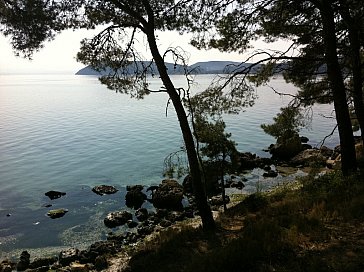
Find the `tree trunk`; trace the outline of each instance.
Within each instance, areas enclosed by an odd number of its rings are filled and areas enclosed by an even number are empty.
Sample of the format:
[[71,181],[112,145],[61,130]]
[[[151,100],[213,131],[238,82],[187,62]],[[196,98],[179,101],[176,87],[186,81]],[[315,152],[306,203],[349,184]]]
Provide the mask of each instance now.
[[355,17],[357,18],[352,17],[350,13],[350,9],[348,5],[347,1],[341,1],[340,12],[347,27],[350,45],[350,54],[351,62],[352,66],[353,94],[355,113],[357,117],[360,127],[361,133],[361,137],[364,143],[364,102],[363,85],[362,69],[360,47],[360,23],[361,18]]
[[190,173],[192,177],[194,193],[197,205],[203,224],[203,229],[207,230],[211,230],[215,229],[215,224],[210,207],[207,202],[207,196],[203,185],[202,174],[191,130],[189,124],[187,116],[180,97],[175,88],[169,76],[163,59],[159,52],[156,42],[154,31],[152,28],[147,31],[147,37],[151,52],[159,72],[161,79],[174,106],[180,125],[187,153],[190,169]]
[[327,67],[327,71],[328,77],[331,87],[333,93],[334,105],[340,140],[341,150],[341,155],[342,171],[345,176],[357,170],[357,166],[353,133],[349,111],[347,103],[345,86],[342,74],[337,55],[337,43],[336,39],[334,15],[331,5],[329,1],[323,0],[318,8],[319,8],[322,21],[323,33],[323,38],[325,50],[325,56]]

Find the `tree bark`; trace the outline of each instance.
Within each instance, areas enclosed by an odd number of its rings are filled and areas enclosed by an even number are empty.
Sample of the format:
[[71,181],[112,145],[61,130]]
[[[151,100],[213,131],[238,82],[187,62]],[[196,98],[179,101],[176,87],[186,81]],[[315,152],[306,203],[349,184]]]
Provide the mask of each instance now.
[[192,177],[194,194],[196,199],[197,206],[202,220],[204,230],[211,230],[215,229],[215,224],[210,207],[207,202],[207,198],[202,178],[202,174],[193,138],[186,113],[180,97],[175,88],[169,76],[163,59],[158,49],[153,27],[145,30],[147,33],[147,37],[151,52],[157,67],[162,81],[173,104],[176,111],[186,148],[190,169],[190,173]]
[[[345,86],[337,54],[337,46],[334,15],[330,1],[322,0],[317,8],[319,9],[322,21],[322,25],[323,39],[325,47],[325,56],[327,67],[327,71],[328,77],[331,87],[333,93],[334,105],[340,140],[341,150],[341,160],[342,166],[341,168],[344,175],[348,175],[353,172],[357,171],[357,166],[353,133],[349,111],[347,103]],[[317,6],[317,1],[312,2]]]
[[350,45],[350,55],[352,67],[353,96],[355,112],[360,126],[361,134],[362,141],[364,142],[364,100],[363,85],[362,69],[360,47],[360,34],[361,18],[351,16],[349,7],[347,1],[340,1],[340,12],[347,27]]

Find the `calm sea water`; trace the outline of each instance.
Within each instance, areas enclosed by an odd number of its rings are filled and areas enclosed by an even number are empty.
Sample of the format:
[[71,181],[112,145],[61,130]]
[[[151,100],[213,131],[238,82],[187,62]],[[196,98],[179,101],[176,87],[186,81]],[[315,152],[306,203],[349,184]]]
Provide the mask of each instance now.
[[[153,94],[142,100],[135,100],[107,89],[95,77],[66,75],[0,75],[0,258],[18,253],[23,248],[49,251],[58,247],[81,246],[104,238],[109,229],[103,226],[102,220],[107,212],[124,207],[125,186],[131,184],[157,185],[162,179],[163,161],[168,154],[177,150],[183,145],[181,134],[173,108],[169,107],[167,118],[166,113],[167,96],[163,94]],[[268,86],[257,89],[259,97],[255,105],[238,115],[226,116],[227,130],[238,145],[239,151],[250,151],[262,156],[269,156],[262,150],[275,141],[261,130],[260,124],[271,122],[273,116],[289,101],[289,97],[279,97]],[[322,117],[332,115],[332,106],[328,105],[315,106],[312,112],[313,120],[310,130],[303,130],[301,134],[310,137],[310,144],[317,145],[334,127],[334,120]],[[101,184],[115,185],[121,191],[111,196],[98,196],[91,192],[92,187]],[[193,91],[198,91],[208,86],[214,77],[210,75],[197,76]],[[296,89],[279,78],[269,83],[277,90],[294,93]],[[70,211],[62,218],[53,220],[45,216],[48,209],[66,208]],[[50,190],[57,190],[67,192],[66,197],[51,201],[43,194]],[[335,146],[338,142],[336,134],[325,143],[330,147]],[[177,86],[184,85],[183,76],[174,76],[173,79]],[[151,87],[157,90],[160,84],[157,79],[151,79]],[[251,181],[258,175],[250,174]],[[45,204],[52,204],[51,208],[44,207]]]

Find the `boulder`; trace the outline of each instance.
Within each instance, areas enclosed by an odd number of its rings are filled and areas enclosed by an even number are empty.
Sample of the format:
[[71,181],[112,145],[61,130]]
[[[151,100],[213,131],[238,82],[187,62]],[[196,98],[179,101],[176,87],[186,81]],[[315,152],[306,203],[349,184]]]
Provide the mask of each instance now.
[[105,255],[100,255],[102,256],[97,256],[95,260],[95,264],[94,266],[97,271],[100,271],[105,269],[108,268],[108,264],[107,259]]
[[49,191],[44,194],[52,200],[57,199],[61,197],[66,195],[66,193],[64,192],[55,191],[51,190],[53,191]]
[[129,228],[134,228],[138,226],[138,222],[132,220],[128,220],[127,224]]
[[327,158],[322,155],[320,150],[318,149],[306,149],[308,150],[304,150],[291,159],[290,163],[295,166],[300,165],[307,166],[311,166],[315,164],[323,166],[326,164]]
[[185,194],[192,194],[193,192],[193,182],[192,177],[191,175],[187,175],[184,179],[182,183],[182,184],[184,191]]
[[210,205],[215,206],[220,206],[224,204],[224,201],[226,205],[228,203],[230,202],[230,197],[226,195],[225,197],[225,202],[224,200],[222,196],[220,195],[218,196],[214,196],[211,198],[209,200]]
[[290,159],[292,158],[300,152],[301,152],[303,148],[302,146],[300,137],[296,134],[289,138],[284,140],[280,139],[277,139],[277,143],[274,145],[270,147],[269,151],[272,155],[272,159],[281,161],[281,160],[285,161]]
[[0,271],[3,272],[13,272],[11,271],[15,270],[16,263],[14,263],[9,260],[3,260],[0,264]]
[[182,221],[185,219],[185,215],[184,212],[176,211],[171,211],[166,215],[165,219],[171,222]]
[[139,208],[141,209],[138,209],[135,213],[136,218],[141,222],[145,221],[146,219],[147,221],[148,215],[149,217],[148,210],[144,208]]
[[257,158],[256,154],[253,154],[249,152],[245,152],[240,154],[240,169],[243,170],[250,170],[255,168],[259,166],[258,165],[256,158]]
[[115,211],[117,212],[112,212],[108,214],[104,220],[104,223],[106,227],[112,228],[126,224],[129,221],[127,220],[132,220],[132,214],[126,211]]
[[48,216],[52,219],[54,219],[62,217],[68,212],[68,209],[60,208],[62,209],[59,209],[51,210],[47,212],[47,216]]
[[278,176],[278,172],[277,172],[273,170],[268,170],[267,172],[263,173],[263,177],[271,177],[273,178]]
[[142,236],[145,236],[151,234],[154,230],[155,227],[152,225],[147,225],[143,226],[139,226],[137,229],[137,233]]
[[92,190],[95,193],[99,195],[112,194],[116,193],[119,190],[114,187],[115,186],[105,185],[100,185],[93,187]]
[[44,258],[36,258],[30,263],[29,268],[33,269],[41,267],[48,267],[58,261],[56,257],[46,257]]
[[164,228],[168,227],[172,225],[172,222],[168,220],[164,219],[162,219],[160,223],[160,226]]
[[131,191],[142,191],[144,189],[143,185],[128,185],[127,184],[126,189],[128,192]]
[[90,271],[90,268],[88,264],[83,264],[76,262],[72,262],[72,264],[71,262],[69,266],[71,271],[72,272],[86,272]]
[[308,143],[309,139],[308,137],[304,136],[300,136],[301,143],[306,143],[304,144]]
[[16,267],[17,271],[23,271],[29,268],[30,262],[30,255],[27,251],[23,251],[20,256],[20,258],[19,262],[18,262]]
[[241,190],[245,187],[244,183],[240,180],[235,180],[231,182],[230,186],[231,188],[235,188]]
[[320,149],[320,151],[323,156],[329,158],[327,159],[331,158],[334,152],[333,150],[325,146],[322,146]]
[[145,194],[142,192],[143,188],[144,187],[140,185],[137,185],[133,186],[127,186],[127,193],[125,196],[126,206],[130,208],[139,209],[147,198],[146,194]]
[[59,262],[62,266],[66,266],[73,262],[77,260],[79,256],[79,250],[76,248],[71,248],[64,250],[60,252],[59,257]]
[[153,205],[157,208],[163,209],[179,210],[183,208],[182,204],[183,194],[183,187],[175,180],[169,179],[167,179],[162,181],[162,182],[159,186],[155,191],[152,197],[153,203]]

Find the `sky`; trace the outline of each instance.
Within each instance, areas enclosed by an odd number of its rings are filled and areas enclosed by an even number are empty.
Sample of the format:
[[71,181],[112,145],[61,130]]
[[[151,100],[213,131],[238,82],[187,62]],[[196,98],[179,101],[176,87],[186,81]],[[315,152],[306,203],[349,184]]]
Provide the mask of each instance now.
[[[45,43],[44,48],[34,54],[32,60],[25,59],[21,57],[16,57],[10,43],[10,38],[0,34],[0,74],[74,74],[85,65],[76,61],[76,55],[80,47],[80,41],[84,38],[90,38],[97,32],[90,30],[80,30],[74,31],[70,30],[66,30],[56,36],[55,40]],[[239,61],[244,61],[247,56],[236,53],[223,53],[216,50],[198,50],[189,44],[190,37],[187,34],[181,35],[175,32],[158,33],[158,44],[162,53],[169,47],[180,47],[188,53],[190,65],[200,61],[220,60]],[[261,42],[255,44],[255,48],[280,47],[280,45],[267,45]],[[140,50],[147,52],[144,39],[142,37],[138,38]],[[152,59],[148,53],[144,53],[145,59]]]
[[[10,43],[10,38],[0,34],[0,74],[31,74],[54,73],[74,74],[80,69],[84,67],[83,63],[78,63],[75,58],[80,46],[80,41],[84,38],[90,38],[96,33],[95,31],[81,30],[74,31],[68,30],[61,33],[52,41],[46,43],[44,47],[34,54],[32,60],[25,59],[21,57],[16,57]],[[224,60],[239,61],[243,58],[237,53],[222,53],[217,50],[201,51],[189,45],[189,37],[186,35],[180,35],[176,32],[158,33],[158,42],[163,53],[169,47],[174,47],[179,46],[189,53],[189,65],[200,61],[219,60]],[[139,39],[141,51],[146,51],[143,39]],[[147,59],[151,57],[144,53]]]

